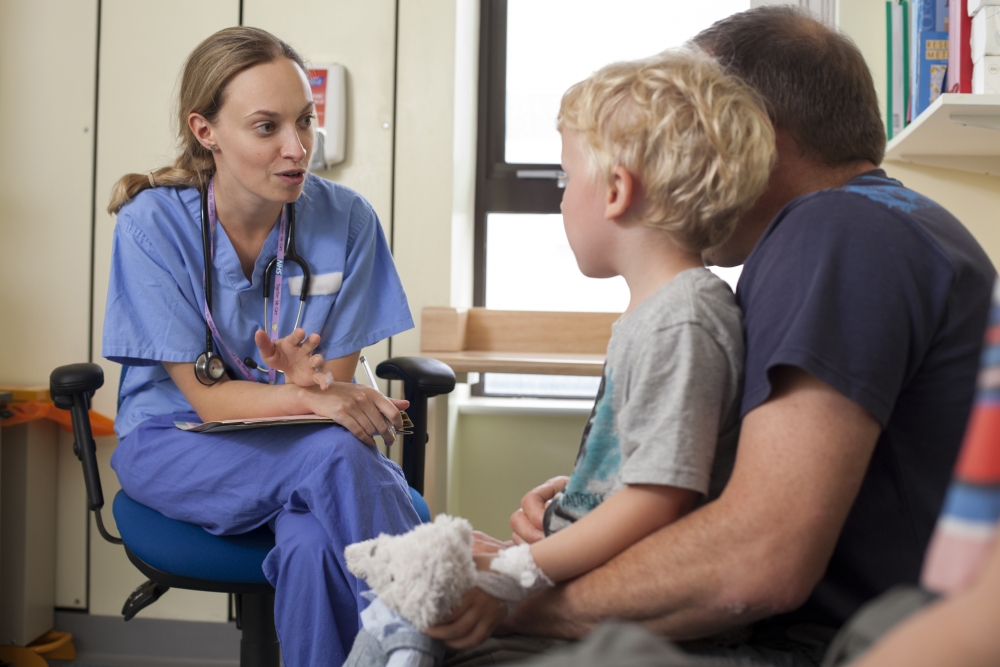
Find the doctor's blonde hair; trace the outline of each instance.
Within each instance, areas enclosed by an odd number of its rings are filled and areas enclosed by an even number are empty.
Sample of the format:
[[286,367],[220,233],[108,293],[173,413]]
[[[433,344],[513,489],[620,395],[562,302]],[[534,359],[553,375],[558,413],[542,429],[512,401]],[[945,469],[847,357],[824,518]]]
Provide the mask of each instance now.
[[215,169],[212,153],[197,140],[188,126],[188,115],[193,112],[199,113],[211,123],[215,121],[224,102],[226,85],[237,74],[256,65],[271,62],[282,57],[292,60],[305,72],[307,67],[301,56],[288,44],[264,30],[248,27],[233,27],[218,31],[200,43],[189,56],[183,68],[177,111],[178,133],[180,152],[172,166],[159,168],[147,174],[126,174],[113,187],[108,212],[115,214],[141,191],[155,186],[188,187],[202,187],[207,184]]
[[557,123],[559,131],[573,130],[580,133],[592,176],[611,180],[615,167],[622,166],[639,181],[641,196],[637,217],[639,224],[664,230],[680,245],[696,253],[724,242],[735,228],[737,222],[763,192],[775,161],[775,140],[773,128],[752,90],[737,79],[724,73],[714,60],[696,48],[681,47],[642,60],[610,64],[570,88],[563,96]]

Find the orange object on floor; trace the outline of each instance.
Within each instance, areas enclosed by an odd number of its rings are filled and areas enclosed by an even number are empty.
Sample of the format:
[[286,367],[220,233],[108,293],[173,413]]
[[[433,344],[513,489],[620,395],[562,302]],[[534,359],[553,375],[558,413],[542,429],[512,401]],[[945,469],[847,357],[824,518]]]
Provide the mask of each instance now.
[[[54,421],[66,431],[73,432],[70,411],[57,408],[50,401],[29,401],[21,403],[13,403],[5,408],[14,415],[0,422],[0,426],[7,427],[41,419],[48,419]],[[114,422],[109,418],[92,410],[89,412],[93,436],[98,437],[114,435]]]
[[27,647],[13,646],[0,646],[0,661],[14,665],[16,667],[47,667],[48,663],[38,653]]
[[72,640],[72,633],[51,630],[31,643],[27,647],[45,659],[50,660],[73,661],[76,657],[76,650]]

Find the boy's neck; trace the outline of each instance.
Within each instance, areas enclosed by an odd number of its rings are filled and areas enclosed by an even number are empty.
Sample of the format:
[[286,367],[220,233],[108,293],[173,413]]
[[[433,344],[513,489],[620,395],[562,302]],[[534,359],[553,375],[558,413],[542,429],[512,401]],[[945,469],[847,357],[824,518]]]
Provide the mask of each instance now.
[[620,249],[621,264],[620,273],[625,279],[630,291],[630,303],[624,315],[628,315],[666,284],[673,280],[680,273],[688,269],[704,267],[704,263],[699,253],[689,251],[679,246],[671,240],[669,236],[660,230],[637,226],[629,230]]

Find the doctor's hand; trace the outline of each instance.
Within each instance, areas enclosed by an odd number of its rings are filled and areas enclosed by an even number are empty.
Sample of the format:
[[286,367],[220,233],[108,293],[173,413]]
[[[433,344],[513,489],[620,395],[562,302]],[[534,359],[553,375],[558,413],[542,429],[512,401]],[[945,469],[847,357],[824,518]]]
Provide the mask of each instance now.
[[303,328],[296,328],[288,336],[272,342],[264,330],[256,330],[254,341],[260,352],[263,362],[270,368],[284,372],[286,383],[307,387],[315,385],[325,391],[333,380],[332,376],[322,369],[324,360],[321,354],[312,354],[321,341],[320,335],[313,333],[307,337]]
[[545,537],[543,528],[545,509],[554,496],[565,488],[569,480],[568,476],[558,476],[548,480],[525,494],[521,501],[521,507],[513,513],[510,519],[510,524],[513,532],[512,539],[516,544],[533,543]]
[[400,411],[410,405],[408,401],[389,398],[384,396],[376,389],[358,384],[333,381],[329,383],[327,389],[323,390],[316,386],[305,388],[306,406],[311,412],[330,418],[347,429],[366,445],[375,447],[376,443],[373,437],[380,434],[386,443],[393,443],[393,437],[389,428],[390,421],[397,430],[404,428]]

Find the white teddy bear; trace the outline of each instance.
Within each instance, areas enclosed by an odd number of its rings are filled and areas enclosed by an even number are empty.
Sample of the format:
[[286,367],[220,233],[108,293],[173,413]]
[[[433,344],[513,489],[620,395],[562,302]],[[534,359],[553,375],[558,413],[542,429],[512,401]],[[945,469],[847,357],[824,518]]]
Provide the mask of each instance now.
[[423,631],[445,619],[461,600],[464,594],[475,585],[476,571],[472,556],[472,525],[464,519],[441,514],[431,523],[421,524],[405,535],[391,536],[383,534],[376,538],[348,546],[345,551],[347,567],[355,576],[364,579],[385,605],[411,622],[418,630]]
[[478,571],[472,554],[473,531],[468,521],[442,514],[433,523],[420,525],[404,535],[389,536],[385,535],[349,546],[344,550],[348,571],[367,582],[372,591],[364,594],[372,603],[360,614],[363,625],[344,667],[434,667],[444,657],[444,644],[421,633],[446,620],[473,586],[512,606],[535,591],[554,584],[535,564],[528,544],[502,549],[490,561],[489,570]]

